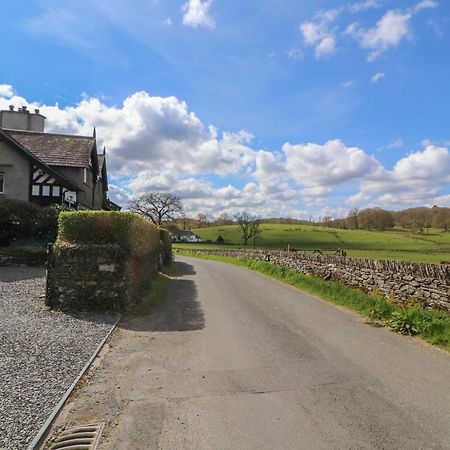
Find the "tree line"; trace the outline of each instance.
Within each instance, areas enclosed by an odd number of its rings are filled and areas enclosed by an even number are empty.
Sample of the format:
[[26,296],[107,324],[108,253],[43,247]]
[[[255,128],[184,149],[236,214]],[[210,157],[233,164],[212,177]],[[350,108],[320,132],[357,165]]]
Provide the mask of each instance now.
[[355,230],[359,229],[364,230],[385,231],[394,227],[400,227],[422,233],[427,232],[431,228],[436,228],[446,232],[450,229],[450,208],[443,208],[435,206],[431,208],[421,207],[411,208],[399,211],[389,211],[379,208],[352,209],[345,219],[333,219],[326,217],[322,219],[321,224],[328,227],[341,228]]

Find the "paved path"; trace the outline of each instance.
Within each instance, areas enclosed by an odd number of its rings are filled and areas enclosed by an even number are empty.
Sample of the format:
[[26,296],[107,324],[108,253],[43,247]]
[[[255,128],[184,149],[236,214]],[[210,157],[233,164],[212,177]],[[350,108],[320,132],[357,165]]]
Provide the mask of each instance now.
[[122,450],[173,449],[217,450],[222,449],[327,449],[450,449],[450,355],[417,340],[364,324],[359,317],[248,270],[216,262],[178,257],[178,277],[170,282],[167,298],[149,318],[127,322],[114,339],[100,366],[61,420],[81,421],[106,419],[113,422],[102,448]]

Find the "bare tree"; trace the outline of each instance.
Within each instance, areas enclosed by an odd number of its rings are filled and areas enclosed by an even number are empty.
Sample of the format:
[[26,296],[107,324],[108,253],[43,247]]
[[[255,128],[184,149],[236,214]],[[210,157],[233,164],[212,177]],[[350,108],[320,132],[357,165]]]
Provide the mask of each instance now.
[[260,226],[260,220],[246,212],[236,214],[236,221],[241,230],[242,234],[243,244],[247,245],[249,240],[252,238],[256,239],[261,233]]
[[225,226],[230,225],[232,224],[232,220],[230,216],[225,212],[221,214],[218,219],[218,225],[222,225]]
[[198,228],[201,228],[206,225],[208,219],[206,214],[204,214],[200,213],[199,215],[198,213]]
[[183,212],[183,206],[180,198],[170,193],[157,192],[153,193],[147,193],[143,194],[131,201],[130,211],[143,215],[148,218],[156,225],[161,226],[164,221],[173,220],[177,219]]

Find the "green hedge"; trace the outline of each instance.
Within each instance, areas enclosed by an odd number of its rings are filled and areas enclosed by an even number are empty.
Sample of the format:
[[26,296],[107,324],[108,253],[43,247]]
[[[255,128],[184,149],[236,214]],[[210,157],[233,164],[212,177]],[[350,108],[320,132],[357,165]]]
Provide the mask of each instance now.
[[29,202],[17,200],[2,200],[0,203],[0,246],[7,246],[14,243],[34,241],[43,243],[52,242],[56,239],[57,229],[57,219],[62,207],[57,205],[54,205],[44,208]]
[[159,246],[160,234],[159,229],[148,220],[141,216],[132,213],[112,211],[75,211],[73,212],[62,212],[59,217],[59,223],[58,242],[76,244],[116,244],[131,251],[134,254],[142,254],[159,250]]

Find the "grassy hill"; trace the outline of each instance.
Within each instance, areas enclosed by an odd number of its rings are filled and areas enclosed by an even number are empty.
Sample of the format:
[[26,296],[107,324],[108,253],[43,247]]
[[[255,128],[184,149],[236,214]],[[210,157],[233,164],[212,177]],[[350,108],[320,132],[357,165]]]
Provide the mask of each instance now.
[[[296,249],[309,251],[318,250],[330,252],[339,248],[346,250],[349,256],[378,259],[395,259],[438,263],[444,260],[450,260],[450,233],[443,233],[438,230],[431,230],[425,234],[419,234],[399,229],[385,232],[343,230],[305,225],[264,224],[261,226],[262,234],[256,243],[256,247],[271,248],[286,248],[288,244]],[[202,228],[193,231],[205,240],[216,241],[219,235],[223,237],[227,245],[221,246],[214,244],[207,246],[214,248],[236,246],[242,247],[241,234],[237,226],[222,226],[218,227]],[[193,246],[190,244],[180,244],[179,247]],[[193,244],[199,247],[207,247],[205,244]],[[253,245],[252,241],[249,246]]]

